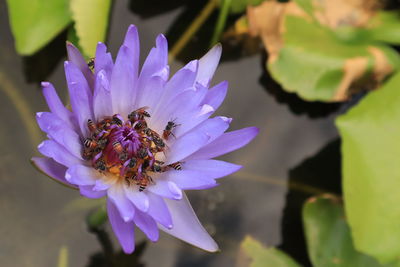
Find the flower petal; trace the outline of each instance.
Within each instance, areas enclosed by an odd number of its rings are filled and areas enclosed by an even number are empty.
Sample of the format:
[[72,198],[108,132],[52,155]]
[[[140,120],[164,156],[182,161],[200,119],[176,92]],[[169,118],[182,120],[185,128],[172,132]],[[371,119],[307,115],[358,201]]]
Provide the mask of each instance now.
[[39,170],[51,178],[65,185],[76,189],[76,186],[71,184],[65,179],[65,175],[67,168],[64,166],[56,162],[52,159],[48,158],[34,157],[31,160],[32,164]]
[[108,196],[113,202],[115,204],[119,211],[121,216],[125,222],[130,221],[133,219],[135,213],[135,209],[133,205],[126,196],[123,187],[123,183],[115,183],[113,186],[108,189]]
[[206,176],[215,179],[223,177],[235,172],[242,168],[242,166],[222,161],[216,160],[190,160],[183,163],[182,164],[182,168],[185,170],[196,171],[201,172]]
[[113,61],[112,57],[110,53],[107,53],[107,49],[106,45],[100,42],[97,45],[96,51],[95,62],[95,74],[96,78],[97,76],[100,71],[104,71],[108,80],[110,80],[113,67]]
[[217,44],[206,54],[199,60],[199,70],[196,79],[196,81],[205,86],[208,86],[211,80],[218,65],[221,55],[222,50],[222,46],[219,44]]
[[65,175],[66,180],[72,184],[79,185],[95,185],[97,179],[98,180],[102,180],[103,178],[103,174],[90,167],[85,166],[81,165],[75,165],[70,167],[69,167]]
[[68,60],[78,67],[86,79],[91,89],[94,87],[94,76],[92,72],[89,68],[87,63],[82,55],[78,49],[71,43],[67,41],[66,45],[67,49],[68,56]]
[[249,127],[242,129],[238,130],[222,134],[222,135],[188,157],[186,160],[205,159],[213,158],[230,152],[234,150],[238,149],[249,143],[258,133],[259,129],[255,127]]
[[74,119],[73,114],[64,106],[55,90],[55,89],[51,83],[47,82],[43,82],[41,83],[42,89],[42,91],[48,106],[51,112],[67,123],[72,129],[76,130],[76,123]]
[[215,242],[203,227],[199,221],[190,204],[185,194],[182,199],[178,201],[174,200],[167,199],[165,200],[171,214],[173,222],[173,229],[168,229],[160,225],[160,229],[171,235],[172,235],[188,243],[210,252],[218,251],[218,246]]
[[208,142],[210,136],[205,133],[201,131],[195,131],[186,134],[175,141],[175,143],[169,148],[165,164],[167,165],[173,163],[177,162],[185,158],[201,148]]
[[180,189],[185,190],[195,190],[211,188],[216,186],[216,182],[213,178],[209,177],[204,173],[200,171],[185,170],[181,170],[177,171],[173,170],[166,173],[168,180],[174,182]]
[[[191,132],[202,132],[208,135],[209,137],[208,143],[209,142],[211,142],[221,135],[228,129],[232,119],[226,117],[220,116],[219,116],[207,120],[198,125],[193,129],[191,129]],[[175,135],[179,137],[182,132],[186,130],[185,129],[181,130],[178,126],[175,132],[174,131]]]
[[193,60],[186,65],[173,75],[171,79],[167,82],[161,96],[159,97],[159,101],[157,107],[153,110],[157,111],[153,113],[155,113],[161,109],[160,111],[163,112],[164,107],[170,103],[176,96],[180,94],[185,90],[189,88],[193,87],[196,78],[198,66],[198,60]]
[[134,234],[134,222],[125,222],[121,217],[116,207],[109,198],[107,201],[107,210],[109,221],[115,234],[125,253],[129,254],[133,252],[135,247]]
[[57,162],[65,166],[69,167],[78,164],[83,164],[83,161],[74,156],[69,152],[63,146],[52,140],[46,140],[39,144],[38,149],[41,154],[45,156],[53,159]]
[[207,104],[211,106],[216,110],[219,108],[226,96],[228,88],[228,81],[224,81],[220,83],[211,88],[207,93],[203,101],[203,104]]
[[104,117],[106,116],[110,116],[111,113],[112,115],[112,109],[111,96],[109,88],[109,81],[105,70],[102,70],[97,73],[96,79],[94,95],[93,100],[94,115],[95,115],[97,120],[99,120]]
[[161,94],[164,88],[165,81],[161,78],[158,76],[153,76],[139,89],[137,93],[138,93],[136,101],[136,105],[137,107],[141,107],[148,106],[149,108],[148,112],[153,115],[154,108],[157,104],[159,101],[159,97]]
[[38,112],[36,118],[39,126],[41,130],[47,133],[49,137],[61,145],[77,158],[81,159],[82,147],[82,143],[81,143],[79,135],[65,124],[65,122],[54,114],[47,112]]
[[135,95],[134,89],[136,85],[137,81],[137,77],[134,73],[134,69],[133,62],[127,59],[133,58],[132,52],[127,46],[122,45],[117,56],[116,62],[111,76],[110,84],[111,98],[112,102],[113,114],[119,114],[125,118],[131,110],[133,106]]
[[83,136],[89,136],[89,131],[87,125],[88,118],[93,120],[92,94],[88,84],[86,80],[81,72],[75,65],[68,62],[65,62],[64,66],[65,68],[66,77],[68,84],[70,99],[73,112],[77,120]]
[[168,43],[164,35],[161,34],[157,36],[156,43],[156,47],[152,48],[143,65],[140,75],[139,80],[140,80],[139,85],[142,86],[155,74],[163,70],[166,66],[168,62]]
[[149,200],[146,194],[147,193],[141,192],[136,188],[138,187],[132,187],[125,185],[124,186],[124,190],[127,197],[136,207],[137,208],[142,211],[146,213],[149,208]]
[[152,185],[146,188],[150,191],[150,192],[162,197],[174,199],[181,199],[182,197],[182,192],[180,188],[174,183],[170,181],[160,180],[162,179],[157,179],[157,181]]
[[165,227],[169,229],[173,227],[171,215],[170,214],[168,208],[163,199],[163,198],[157,195],[150,192],[147,194],[149,201],[149,208],[147,212],[152,218]]
[[146,214],[142,212],[138,211],[136,211],[134,218],[134,222],[136,226],[140,228],[152,242],[156,242],[158,240],[159,236],[159,231],[156,223],[153,218]]
[[79,186],[80,194],[85,197],[93,199],[96,199],[101,198],[107,195],[107,191],[104,190],[102,191],[95,190],[93,186],[89,185],[82,185],[84,186]]
[[140,44],[139,40],[138,31],[135,25],[130,25],[125,36],[124,43],[122,44],[129,48],[130,52],[130,58],[126,58],[126,60],[131,61],[133,70],[133,74],[136,78],[138,75],[139,62],[140,52]]

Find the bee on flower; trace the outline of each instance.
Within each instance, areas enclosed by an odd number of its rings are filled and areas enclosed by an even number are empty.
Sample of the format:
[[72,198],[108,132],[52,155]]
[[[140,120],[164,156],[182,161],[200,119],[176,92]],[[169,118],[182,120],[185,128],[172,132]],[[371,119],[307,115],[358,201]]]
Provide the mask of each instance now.
[[232,119],[220,116],[210,118],[221,104],[227,92],[228,83],[224,81],[210,88],[210,82],[220,59],[221,48],[218,44],[199,60],[192,60],[169,79],[168,52],[167,41],[163,35],[157,36],[156,47],[152,48],[143,65],[139,69],[139,40],[136,26],[130,25],[123,43],[114,62],[104,43],[98,44],[94,60],[89,67],[80,53],[72,44],[67,43],[68,59],[64,64],[71,105],[71,111],[63,105],[51,83],[42,82],[43,94],[51,112],[37,112],[37,122],[48,138],[37,147],[43,157],[32,158],[32,162],[47,175],[80,191],[81,195],[90,198],[107,198],[107,212],[111,226],[125,253],[132,253],[134,249],[134,228],[138,227],[153,243],[159,239],[159,229],[200,248],[212,252],[218,250],[218,246],[201,225],[183,190],[198,190],[216,187],[217,179],[239,170],[241,166],[226,162],[212,159],[246,145],[257,135],[259,129],[252,127],[226,132]]

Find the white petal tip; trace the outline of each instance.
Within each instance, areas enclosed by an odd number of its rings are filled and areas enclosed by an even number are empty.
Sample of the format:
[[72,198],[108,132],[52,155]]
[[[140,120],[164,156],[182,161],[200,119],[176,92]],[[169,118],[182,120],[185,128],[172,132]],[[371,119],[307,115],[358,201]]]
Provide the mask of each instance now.
[[42,142],[38,145],[38,149],[42,148],[44,145],[44,141]]
[[49,82],[41,82],[41,86],[43,87],[47,87],[51,85],[50,84]]
[[207,114],[211,112],[214,112],[215,111],[213,107],[210,105],[206,104],[205,103],[202,107],[200,112],[199,115],[200,116]]

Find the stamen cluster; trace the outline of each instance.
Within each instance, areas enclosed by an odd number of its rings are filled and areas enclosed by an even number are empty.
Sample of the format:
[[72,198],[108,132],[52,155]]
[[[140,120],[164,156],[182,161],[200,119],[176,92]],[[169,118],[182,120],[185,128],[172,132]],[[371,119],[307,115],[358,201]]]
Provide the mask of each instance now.
[[131,112],[128,116],[127,122],[117,113],[111,117],[106,117],[96,123],[89,119],[87,125],[90,132],[90,136],[84,140],[83,159],[91,161],[91,165],[97,170],[104,173],[108,172],[120,178],[125,180],[128,185],[134,184],[139,186],[139,191],[143,191],[149,183],[155,183],[150,173],[164,172],[172,168],[180,170],[182,165],[178,162],[164,166],[164,162],[157,160],[157,153],[164,153],[166,148],[165,140],[170,135],[173,128],[171,122],[168,123],[161,137],[158,133],[148,127],[146,120],[151,115],[146,111],[147,107],[143,107]]

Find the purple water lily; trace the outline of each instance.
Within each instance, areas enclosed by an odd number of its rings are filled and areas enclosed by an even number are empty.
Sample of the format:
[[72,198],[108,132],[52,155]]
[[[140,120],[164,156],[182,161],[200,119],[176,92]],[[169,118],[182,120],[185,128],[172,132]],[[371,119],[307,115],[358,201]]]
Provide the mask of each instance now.
[[218,64],[221,53],[220,45],[215,46],[202,59],[191,61],[169,79],[168,52],[167,41],[163,35],[157,36],[156,47],[152,48],[139,72],[139,41],[137,29],[132,25],[128,29],[124,42],[119,51],[115,63],[103,43],[98,43],[94,64],[87,64],[78,50],[71,43],[66,44],[69,60],[64,63],[72,112],[62,104],[53,86],[47,82],[42,83],[43,93],[51,112],[37,112],[37,122],[48,138],[37,147],[44,158],[36,157],[31,160],[37,167],[49,176],[65,184],[80,190],[81,195],[90,198],[107,197],[107,212],[113,230],[125,253],[134,252],[134,227],[141,229],[152,242],[158,241],[160,229],[195,246],[211,252],[218,250],[218,246],[201,225],[194,212],[183,190],[197,190],[215,187],[217,179],[239,170],[241,166],[222,161],[210,159],[243,147],[259,133],[257,128],[251,127],[225,133],[232,119],[220,116],[209,118],[221,104],[226,95],[228,84],[225,80],[209,89],[209,84]]

